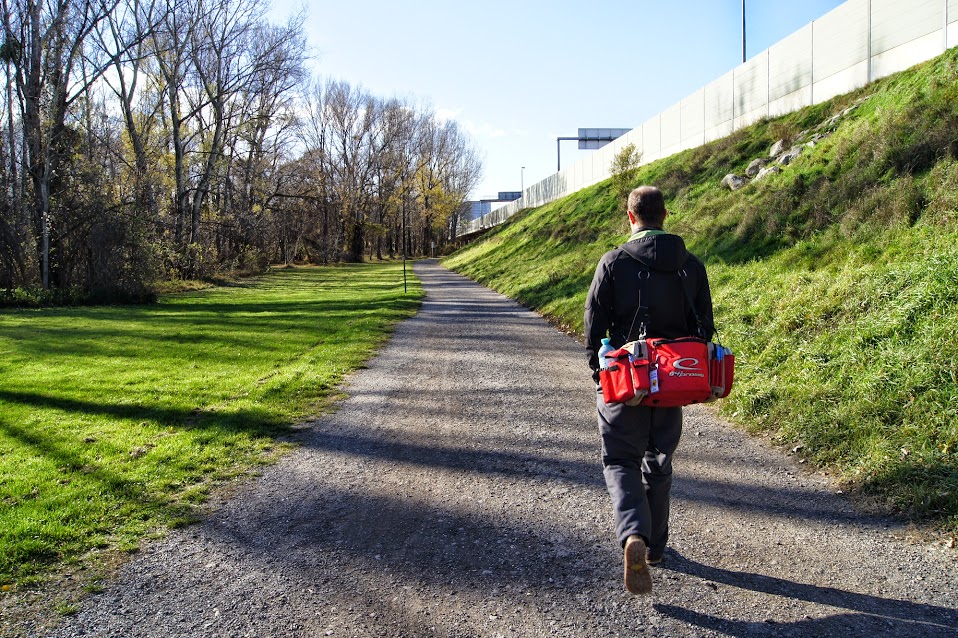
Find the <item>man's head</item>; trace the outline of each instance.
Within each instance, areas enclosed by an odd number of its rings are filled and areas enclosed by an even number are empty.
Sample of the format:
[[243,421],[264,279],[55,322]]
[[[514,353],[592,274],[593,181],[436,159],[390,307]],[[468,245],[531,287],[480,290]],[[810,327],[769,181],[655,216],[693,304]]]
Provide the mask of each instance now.
[[650,186],[640,186],[632,191],[628,198],[628,214],[631,225],[635,228],[662,228],[667,213],[662,192],[658,188]]

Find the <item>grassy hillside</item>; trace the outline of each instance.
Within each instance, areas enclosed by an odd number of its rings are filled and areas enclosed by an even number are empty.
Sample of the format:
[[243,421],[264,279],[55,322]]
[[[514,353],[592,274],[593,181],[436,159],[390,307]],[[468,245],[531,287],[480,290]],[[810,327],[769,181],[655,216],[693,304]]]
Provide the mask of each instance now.
[[[874,507],[940,522],[958,532],[958,49],[942,57],[829,102],[757,124],[728,137],[643,167],[635,182],[661,186],[671,213],[665,227],[684,236],[689,246],[708,266],[722,340],[739,354],[735,390],[721,406],[724,413],[753,431],[765,431],[836,475]],[[608,181],[546,206],[526,211],[449,258],[446,265],[535,308],[569,330],[581,334],[584,299],[599,256],[628,238],[627,224]],[[778,139],[803,146],[803,153],[780,172],[733,192],[719,184],[727,173],[743,174],[751,159],[764,156]]]

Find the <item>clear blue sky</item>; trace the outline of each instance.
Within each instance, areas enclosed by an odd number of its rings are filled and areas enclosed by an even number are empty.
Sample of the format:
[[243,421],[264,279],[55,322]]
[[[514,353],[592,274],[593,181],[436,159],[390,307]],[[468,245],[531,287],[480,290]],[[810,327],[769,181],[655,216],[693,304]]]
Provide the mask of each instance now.
[[[273,0],[271,17],[278,23],[300,8],[305,8],[307,35],[314,55],[312,66],[317,74],[349,81],[383,97],[403,96],[431,106],[440,116],[455,118],[470,135],[483,158],[484,176],[473,197],[520,189],[523,174],[526,187],[556,172],[556,136],[575,136],[578,128],[633,128],[741,63],[741,0],[594,0],[590,2],[523,0],[411,0],[405,3],[394,0]],[[838,0],[746,0],[748,58],[753,56],[842,3]],[[562,142],[562,163],[565,168],[582,155],[575,142]]]

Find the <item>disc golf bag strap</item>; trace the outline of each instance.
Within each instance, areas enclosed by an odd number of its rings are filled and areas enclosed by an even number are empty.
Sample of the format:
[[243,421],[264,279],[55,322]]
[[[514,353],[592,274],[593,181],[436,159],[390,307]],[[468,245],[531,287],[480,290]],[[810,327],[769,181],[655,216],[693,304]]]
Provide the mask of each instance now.
[[[606,355],[610,359],[608,367],[599,370],[599,377],[605,403],[610,404],[623,403],[636,406],[648,389],[648,360],[642,360],[638,367],[628,350],[621,348]],[[638,294],[638,305],[630,327],[625,336],[626,342],[632,341],[632,332],[638,319],[643,318],[640,327],[641,334],[639,340],[645,340],[649,314],[649,308],[643,305],[645,282],[649,276],[649,271],[643,268],[640,273],[640,284]]]
[[648,297],[644,294],[647,282],[650,276],[650,271],[644,267],[640,269],[639,278],[639,286],[636,312],[634,316],[628,332],[625,336],[626,342],[633,341],[632,334],[636,322],[641,316],[640,333],[636,340],[645,340],[650,316],[648,305],[643,305],[643,301]]
[[707,340],[707,338],[701,318],[697,310],[688,285],[688,277],[686,271],[683,269],[677,272],[687,303],[692,312],[696,322],[697,335],[704,340]]
[[[642,263],[636,260],[641,266],[639,277],[638,304],[629,332],[626,336],[626,341],[632,341],[632,331],[637,320],[641,317],[640,332],[637,340],[645,340],[650,317],[649,307],[642,302],[647,299],[646,290],[647,283],[651,273]],[[689,289],[687,273],[683,269],[677,272],[688,306],[691,310],[696,322],[696,335],[707,341],[703,323],[695,305]]]
[[[723,398],[730,393],[734,379],[734,368],[735,358],[731,351],[723,347],[720,340],[717,327],[714,327],[715,335],[715,343],[708,343],[709,361],[709,378],[712,389],[712,399]],[[704,341],[706,337],[704,329],[687,284],[687,275],[683,269],[679,274],[687,300],[696,320],[699,334]]]

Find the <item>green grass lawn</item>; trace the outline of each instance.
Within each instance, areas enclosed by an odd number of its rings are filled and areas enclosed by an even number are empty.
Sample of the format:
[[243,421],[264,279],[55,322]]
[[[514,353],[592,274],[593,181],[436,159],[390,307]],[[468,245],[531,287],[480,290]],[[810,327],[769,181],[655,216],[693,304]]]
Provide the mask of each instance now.
[[106,548],[133,549],[145,533],[194,520],[196,508],[214,485],[273,459],[285,446],[277,441],[297,420],[327,407],[344,375],[368,359],[399,320],[415,313],[423,292],[416,281],[404,295],[401,263],[282,270],[242,284],[162,297],[156,306],[0,310],[0,586],[29,582],[54,566],[80,561],[89,551]]

